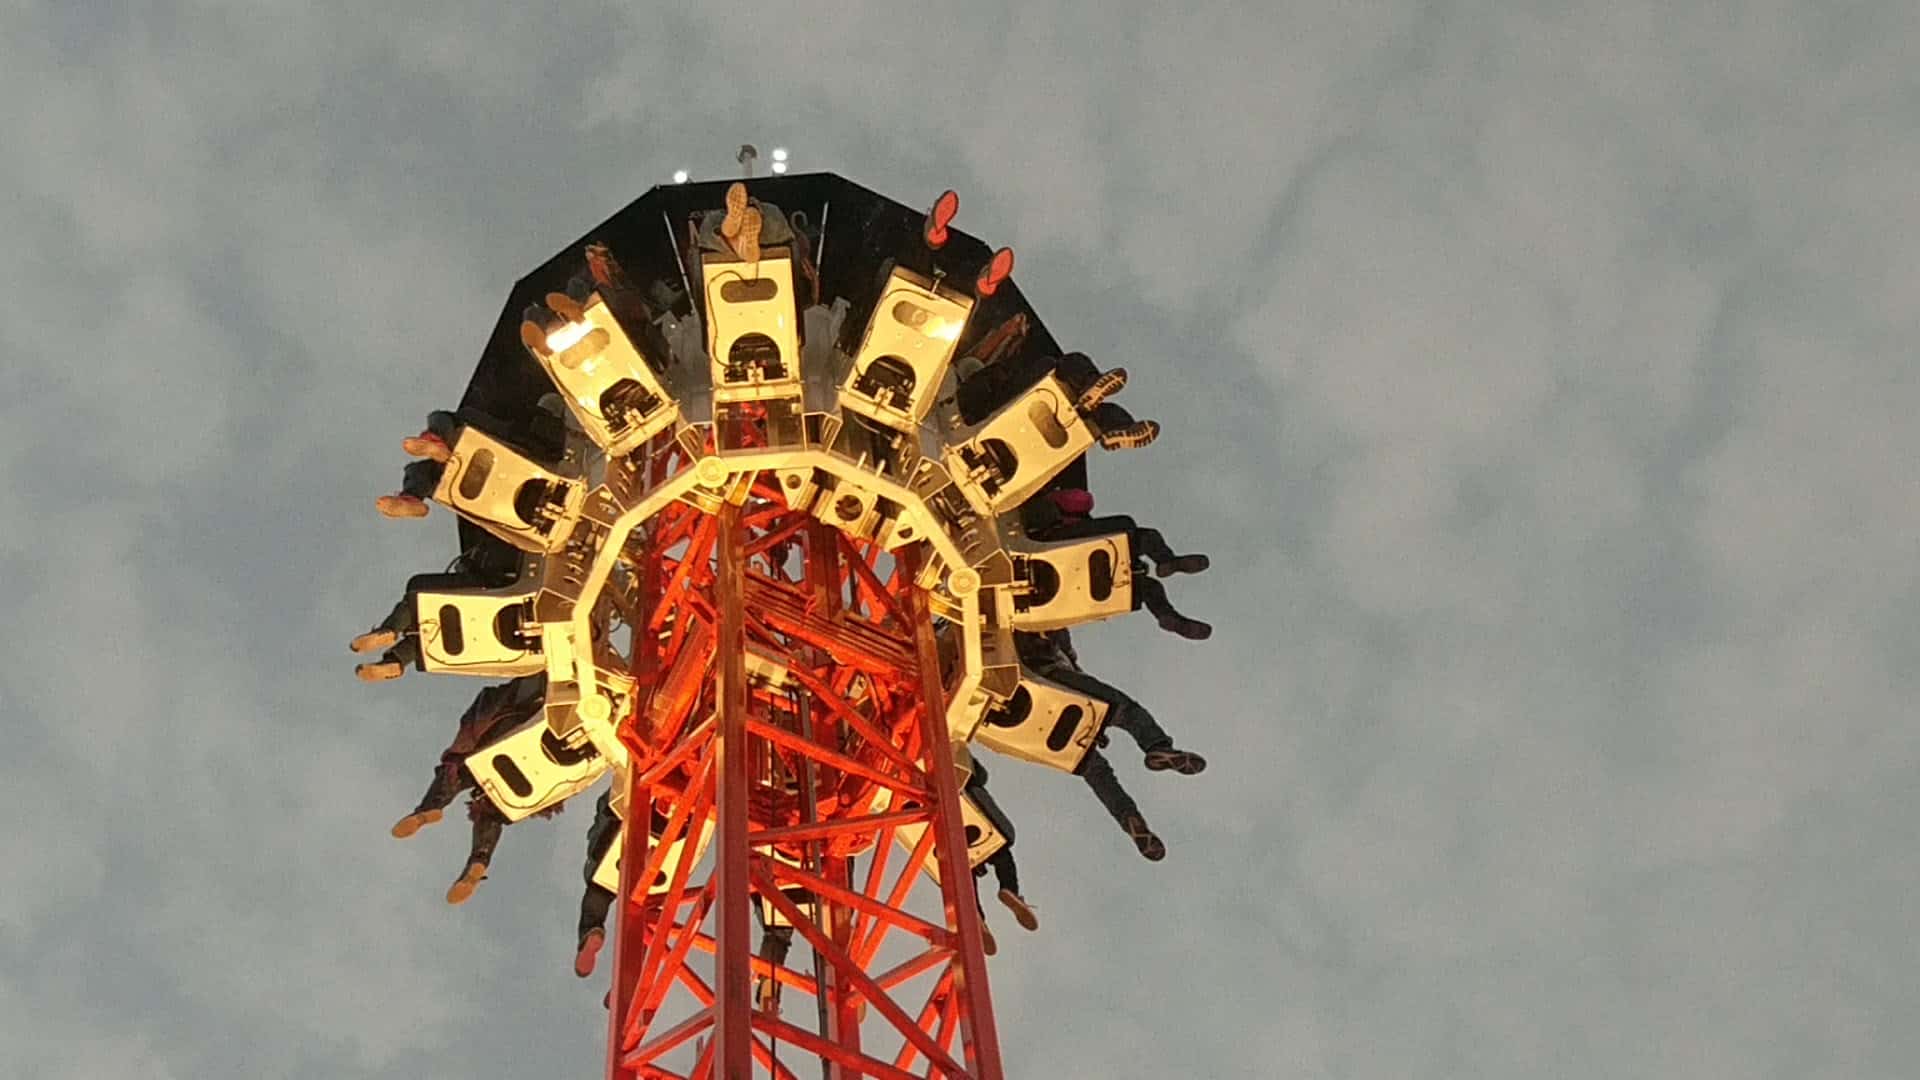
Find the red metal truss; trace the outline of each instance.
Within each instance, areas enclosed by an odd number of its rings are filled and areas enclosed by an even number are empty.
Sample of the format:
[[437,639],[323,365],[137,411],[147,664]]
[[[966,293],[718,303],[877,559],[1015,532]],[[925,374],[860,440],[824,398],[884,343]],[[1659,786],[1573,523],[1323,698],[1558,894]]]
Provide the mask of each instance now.
[[[998,1080],[1002,1073],[928,601],[916,586],[917,552],[883,553],[787,508],[774,482],[735,485],[739,503],[675,503],[650,522],[643,551],[634,550],[641,606],[633,647],[637,700],[619,734],[630,753],[623,817],[664,827],[626,829],[613,951],[608,1077],[797,1077],[962,1077]],[[792,930],[789,956],[762,956],[754,907]],[[702,835],[712,836],[705,860],[672,856],[698,850]]]

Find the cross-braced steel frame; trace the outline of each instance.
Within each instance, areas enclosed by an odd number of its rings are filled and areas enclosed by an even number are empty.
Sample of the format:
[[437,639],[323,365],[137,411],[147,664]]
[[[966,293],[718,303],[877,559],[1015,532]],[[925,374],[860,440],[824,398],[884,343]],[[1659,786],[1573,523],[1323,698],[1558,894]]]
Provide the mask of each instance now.
[[[915,584],[921,556],[914,547],[888,553],[789,508],[772,473],[746,473],[716,499],[673,502],[629,546],[640,586],[632,619],[636,702],[618,732],[629,753],[623,818],[657,827],[625,829],[613,954],[607,1075],[611,1078],[798,1076],[818,1062],[826,1077],[1002,1077],[999,1055],[929,599]],[[755,953],[752,909],[808,945],[810,968]],[[939,914],[907,905],[937,889]],[[710,835],[709,859],[670,858],[670,851],[697,852]]]

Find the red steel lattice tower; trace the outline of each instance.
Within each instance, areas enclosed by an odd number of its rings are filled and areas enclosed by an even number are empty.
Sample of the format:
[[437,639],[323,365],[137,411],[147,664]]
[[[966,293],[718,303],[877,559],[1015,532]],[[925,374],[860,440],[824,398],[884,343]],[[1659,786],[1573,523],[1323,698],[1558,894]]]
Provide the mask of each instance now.
[[[795,1077],[794,1051],[823,1063],[829,1077],[1001,1077],[1001,1068],[940,675],[933,618],[911,548],[894,557],[789,507],[771,473],[738,475],[712,507],[676,502],[656,518],[645,539],[634,649],[637,702],[619,732],[631,755],[624,819],[655,821],[656,829],[625,829],[613,951],[608,1077]],[[787,924],[815,958],[810,971],[756,953],[750,908],[758,903],[771,924]],[[918,916],[906,905],[917,884],[938,891],[938,919]],[[876,962],[888,941],[911,940],[911,954],[880,970]],[[692,851],[709,828],[711,857],[704,880],[696,880]],[[665,1064],[677,1054],[693,1063],[684,1073]]]
[[1042,682],[1032,697],[1013,639],[1131,611],[1132,567],[1127,532],[1051,542],[1023,536],[1015,511],[1054,482],[1083,484],[1086,450],[1110,443],[1088,414],[1126,381],[1118,369],[1081,386],[1054,370],[1062,354],[1011,279],[1013,257],[951,227],[959,201],[948,191],[922,212],[828,174],[656,188],[516,284],[460,406],[402,444],[419,461],[382,512],[419,518],[428,498],[461,517],[461,572],[410,579],[407,601],[353,649],[407,645],[358,670],[370,682],[400,677],[406,662],[434,674],[540,681],[541,714],[465,756],[474,783],[508,822],[547,812],[611,774],[609,799],[592,832],[577,972],[591,970],[603,938],[589,906],[613,894],[608,1077],[792,1077],[818,1063],[826,1077],[1003,1077],[983,958],[991,941],[979,915],[972,871],[1009,841],[1010,830],[971,798],[969,742],[1070,774],[1097,738],[1106,706]]

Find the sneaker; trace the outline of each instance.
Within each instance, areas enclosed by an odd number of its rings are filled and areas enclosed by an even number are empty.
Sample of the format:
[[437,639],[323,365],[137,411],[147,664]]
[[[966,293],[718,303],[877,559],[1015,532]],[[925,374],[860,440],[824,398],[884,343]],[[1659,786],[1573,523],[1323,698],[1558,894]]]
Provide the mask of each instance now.
[[1109,397],[1126,387],[1128,376],[1125,368],[1114,368],[1099,375],[1078,398],[1075,403],[1076,409],[1082,412],[1088,412],[1096,408]]
[[475,861],[470,862],[462,876],[452,884],[446,894],[446,902],[451,905],[459,905],[471,898],[479,883],[487,877],[487,863]]
[[743,214],[739,234],[729,240],[738,257],[748,262],[758,262],[761,254],[760,241],[762,220],[761,211],[756,207],[748,207]]
[[350,642],[351,652],[358,653],[381,652],[398,643],[400,635],[398,631],[385,629],[376,629],[357,636]]
[[1151,861],[1159,861],[1165,858],[1166,847],[1159,837],[1153,833],[1143,817],[1135,813],[1127,818],[1124,827],[1129,836],[1134,842],[1141,855]]
[[1021,927],[1029,931],[1036,931],[1039,925],[1035,909],[1016,892],[1004,888],[999,890],[998,895],[1000,902],[1010,910]]
[[429,509],[425,501],[417,496],[402,494],[390,494],[377,497],[376,506],[380,513],[389,518],[422,518],[428,515]]
[[390,831],[393,838],[404,839],[413,835],[422,827],[437,823],[443,819],[443,812],[439,809],[429,809],[422,811],[416,811],[404,817],[394,824]]
[[1196,775],[1206,768],[1206,760],[1197,753],[1166,747],[1147,751],[1145,755],[1145,767],[1151,771],[1173,771],[1181,775]]
[[984,955],[991,957],[997,955],[997,943],[990,929],[983,921],[981,927],[982,948]]
[[1158,625],[1164,630],[1189,640],[1202,641],[1210,638],[1212,631],[1210,624],[1176,615],[1157,618]]
[[356,675],[361,681],[371,683],[394,680],[403,677],[406,668],[401,663],[393,661],[380,661],[358,665],[356,669]]
[[1098,440],[1103,449],[1112,450],[1138,448],[1151,444],[1157,437],[1161,429],[1156,421],[1146,420],[1132,423],[1112,430],[1100,432]]
[[426,458],[441,463],[447,463],[451,458],[451,449],[440,436],[427,432],[402,439],[402,450],[414,458]]
[[1191,554],[1179,556],[1157,565],[1156,570],[1157,576],[1163,578],[1176,574],[1196,574],[1208,570],[1210,566],[1210,559],[1205,554]]
[[581,940],[577,949],[574,970],[577,977],[584,978],[591,976],[596,966],[597,954],[605,942],[605,931],[600,928],[590,929]]
[[744,223],[744,215],[749,205],[748,196],[744,183],[734,182],[727,190],[725,197],[726,210],[720,229],[721,235],[728,240],[732,240],[739,236]]

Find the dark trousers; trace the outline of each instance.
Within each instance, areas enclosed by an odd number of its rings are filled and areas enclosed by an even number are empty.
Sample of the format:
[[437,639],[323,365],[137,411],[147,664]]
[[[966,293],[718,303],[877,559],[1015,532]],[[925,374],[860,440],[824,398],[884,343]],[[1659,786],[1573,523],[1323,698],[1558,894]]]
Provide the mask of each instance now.
[[1159,620],[1180,619],[1186,618],[1172,606],[1162,583],[1150,575],[1145,564],[1136,560],[1132,582],[1133,610],[1139,610],[1144,607]]
[[984,862],[983,866],[992,867],[999,888],[1018,895],[1020,891],[1018,881],[1017,867],[1013,855],[1011,842],[999,849]]
[[1018,894],[1018,874],[1012,853],[1015,831],[1010,820],[986,787],[987,776],[985,764],[976,757],[974,768],[964,792],[1007,842],[981,865],[993,868],[999,887]]
[[[438,437],[450,447],[457,441],[461,429],[466,426],[474,426],[496,437],[511,440],[516,433],[505,423],[476,409],[464,408],[456,412],[436,409],[428,414],[426,432]],[[409,463],[404,469],[401,493],[424,499],[431,496],[445,470],[445,464],[427,459],[419,459]]]
[[[472,824],[469,863],[489,864],[508,822],[488,798],[477,791],[469,804],[469,815]],[[470,774],[458,759],[450,760],[443,759],[429,787],[416,807],[415,812],[446,809],[461,792],[477,787]]]
[[595,817],[589,829],[586,860],[583,870],[586,886],[580,907],[578,928],[579,938],[583,941],[592,930],[603,929],[615,896],[614,892],[595,884],[594,875],[608,848],[620,834],[620,821],[611,808],[611,789],[601,794],[596,805]]
[[1096,749],[1089,749],[1077,771],[1083,778],[1097,799],[1115,821],[1125,828],[1129,818],[1140,816],[1138,805],[1120,784],[1109,761]]
[[418,664],[420,658],[415,597],[418,592],[447,589],[471,588],[483,584],[476,575],[470,573],[417,574],[409,578],[403,596],[381,623],[376,626],[375,630],[391,630],[400,634],[400,640],[382,655],[382,660],[412,666]]
[[477,793],[469,808],[472,823],[469,862],[489,865],[508,821],[484,795]]
[[581,902],[578,925],[578,938],[582,943],[593,930],[603,930],[615,898],[615,893],[589,881]]
[[1128,533],[1130,547],[1136,557],[1143,556],[1157,565],[1170,561],[1177,557],[1158,529],[1140,526],[1128,515],[1106,515],[1100,516],[1065,520],[1046,529],[1037,539],[1052,541],[1088,538],[1122,532]]
[[428,459],[418,459],[408,463],[404,468],[400,493],[422,499],[430,498],[437,487],[446,467],[445,463],[438,462]]
[[[1172,747],[1172,740],[1149,711],[1125,693],[1085,673],[1061,665],[1038,672],[1046,679],[1104,701],[1109,705],[1105,726],[1127,732],[1143,751]],[[1089,751],[1088,758],[1097,756],[1097,751]]]
[[[1083,353],[1071,352],[1062,356],[1054,369],[1054,373],[1072,394],[1077,396],[1085,392],[1103,372]],[[1115,430],[1136,423],[1134,416],[1123,407],[1107,400],[1095,408],[1089,415],[1094,427],[1101,431]]]

